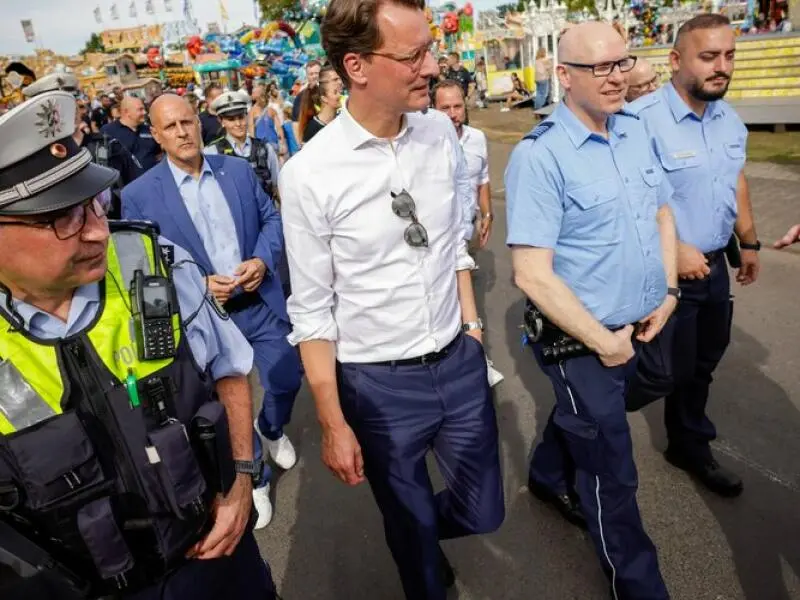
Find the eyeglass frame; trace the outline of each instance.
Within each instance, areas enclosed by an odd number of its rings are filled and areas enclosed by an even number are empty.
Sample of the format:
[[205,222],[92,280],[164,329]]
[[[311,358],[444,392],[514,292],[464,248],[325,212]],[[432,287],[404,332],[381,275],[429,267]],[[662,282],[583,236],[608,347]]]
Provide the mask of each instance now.
[[[427,248],[429,244],[429,236],[425,227],[419,222],[416,212],[416,204],[412,196],[406,189],[402,189],[400,193],[390,192],[392,199],[392,210],[394,214],[400,218],[412,220],[404,231],[404,241],[410,246],[416,248],[422,247]],[[407,204],[408,214],[406,215],[400,214],[403,212],[397,204],[397,199],[404,195],[408,198]],[[415,227],[419,228],[420,237],[422,238],[420,243],[413,243],[409,239]]]
[[[98,219],[106,219],[111,208],[111,197],[110,193],[105,196],[109,200],[104,204],[101,198],[103,192],[94,196],[86,199],[82,202],[57,212],[51,218],[32,221],[0,221],[0,227],[7,226],[20,226],[41,229],[52,229],[54,234],[61,242],[72,238],[81,233],[85,228],[87,217],[87,212],[90,205],[92,206],[92,210]],[[71,234],[61,237],[56,226],[56,221],[67,216],[78,208],[81,208],[80,226]]]
[[[589,69],[591,70],[593,76],[597,78],[604,77],[609,77],[617,67],[621,73],[626,73],[631,71],[636,64],[638,57],[634,55],[630,55],[616,61],[605,61],[600,63],[590,64],[578,63],[565,61],[561,61],[560,64],[576,68]],[[598,75],[596,71],[598,66],[608,65],[612,65],[607,73]],[[621,64],[626,61],[632,61],[629,68],[623,70]]]
[[[423,64],[428,54],[432,54],[437,41],[432,40],[423,48],[421,47],[409,55],[401,55],[385,52],[373,51],[362,54],[362,56],[371,56],[371,55],[383,57],[399,63],[409,67],[415,72],[421,70]],[[415,58],[418,53],[419,57]]]

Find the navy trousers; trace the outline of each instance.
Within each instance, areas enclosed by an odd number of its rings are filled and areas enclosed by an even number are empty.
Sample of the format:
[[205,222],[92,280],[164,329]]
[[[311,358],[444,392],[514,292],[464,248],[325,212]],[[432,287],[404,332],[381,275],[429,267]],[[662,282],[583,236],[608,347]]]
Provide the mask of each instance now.
[[581,357],[546,366],[541,363],[540,346],[535,344],[534,350],[541,367],[551,380],[556,395],[556,405],[545,428],[542,441],[535,449],[530,466],[529,478],[560,494],[572,489],[576,492],[600,561],[610,581],[614,600],[661,600],[669,598],[658,564],[656,549],[644,529],[636,499],[638,482],[625,406],[627,380],[635,374],[636,359],[623,366],[608,369],[594,356]]
[[706,408],[712,376],[730,341],[733,306],[730,294],[729,274],[723,253],[717,253],[710,263],[710,274],[702,280],[683,280],[679,282],[682,297],[675,312],[659,335],[650,343],[641,346],[639,367],[636,380],[629,393],[628,403],[629,409],[634,409],[665,396],[665,422],[670,449],[680,453],[689,459],[705,462],[711,458],[710,442],[716,437],[716,429],[706,413]]
[[[347,363],[337,365],[337,377],[342,410],[362,449],[366,476],[383,517],[387,543],[398,568],[406,598],[410,600],[445,600],[446,593],[441,570],[439,540],[494,531],[501,525],[505,514],[503,489],[499,459],[496,414],[488,382],[485,354],[479,342],[469,336],[461,335],[448,354],[438,362],[425,365],[394,366]],[[433,451],[446,485],[444,491],[434,494],[425,459],[429,450]]]
[[275,586],[268,563],[262,558],[252,532],[246,531],[235,551],[231,556],[212,560],[192,560],[171,574],[161,582],[132,595],[122,596],[126,600],[218,600],[223,597],[238,600],[275,600],[277,596]]

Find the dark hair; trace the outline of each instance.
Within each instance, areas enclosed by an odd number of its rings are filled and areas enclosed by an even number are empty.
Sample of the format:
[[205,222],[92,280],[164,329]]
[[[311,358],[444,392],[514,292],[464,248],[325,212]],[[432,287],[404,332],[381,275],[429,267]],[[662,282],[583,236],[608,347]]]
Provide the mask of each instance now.
[[345,54],[352,53],[367,55],[380,47],[383,42],[377,20],[377,12],[383,4],[388,3],[419,10],[424,9],[424,0],[330,0],[321,28],[322,45],[330,62],[345,84],[350,82],[344,64]]
[[447,89],[452,88],[456,89],[460,92],[462,99],[466,100],[465,99],[464,91],[462,85],[456,81],[445,79],[435,84],[431,91],[431,99],[435,108],[437,101],[437,94],[440,89]]
[[679,28],[674,41],[674,48],[678,48],[682,37],[690,32],[698,30],[704,30],[730,26],[730,21],[728,17],[724,15],[716,13],[704,13],[696,16],[687,21]]
[[211,92],[215,90],[219,90],[222,91],[222,87],[219,83],[213,82],[209,84],[204,88],[204,97],[208,97]]
[[302,98],[299,112],[298,123],[299,130],[302,135],[308,122],[312,120],[318,113],[317,108],[321,104],[322,98],[325,94],[330,81],[322,82],[323,76],[327,73],[334,72],[334,68],[330,64],[321,68],[319,77],[321,81],[312,87],[306,88]]

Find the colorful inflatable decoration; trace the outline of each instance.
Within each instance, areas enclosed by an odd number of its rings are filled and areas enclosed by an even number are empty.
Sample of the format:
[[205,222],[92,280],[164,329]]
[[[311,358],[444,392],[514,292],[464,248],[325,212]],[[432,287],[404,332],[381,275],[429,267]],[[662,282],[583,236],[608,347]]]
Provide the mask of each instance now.
[[193,59],[204,51],[204,46],[203,39],[199,36],[192,36],[187,40],[186,44],[186,48],[189,54]]
[[160,48],[156,46],[152,46],[147,49],[146,54],[147,60],[147,64],[149,68],[158,69],[164,65],[164,59]]

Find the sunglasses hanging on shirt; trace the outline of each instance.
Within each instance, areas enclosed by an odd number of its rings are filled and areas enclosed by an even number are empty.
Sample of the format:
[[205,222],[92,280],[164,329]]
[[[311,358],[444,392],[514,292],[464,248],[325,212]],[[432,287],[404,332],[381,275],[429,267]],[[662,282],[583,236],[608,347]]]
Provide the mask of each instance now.
[[415,202],[411,195],[404,189],[399,193],[390,192],[392,199],[392,210],[396,216],[405,219],[409,219],[413,222],[409,224],[404,233],[404,238],[407,244],[412,247],[428,247],[428,235],[426,230],[422,224],[417,220]]

